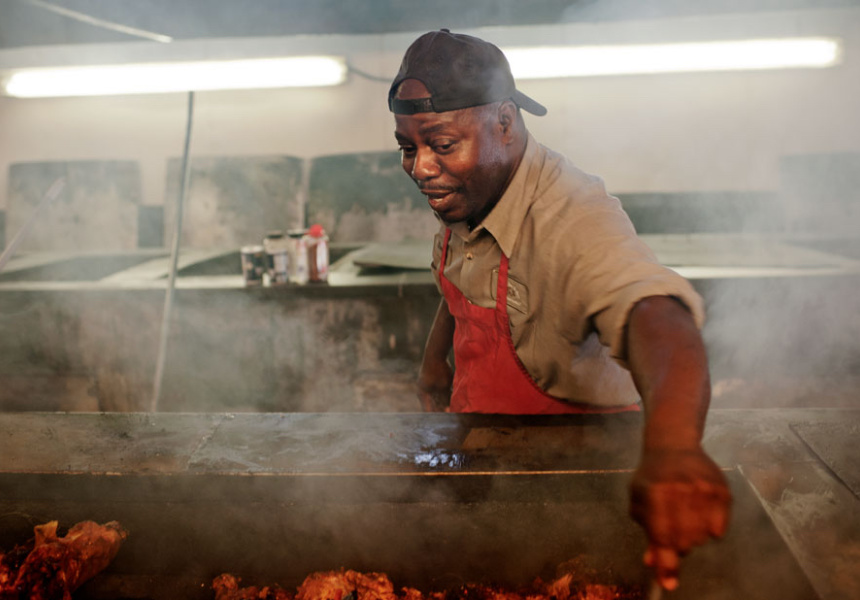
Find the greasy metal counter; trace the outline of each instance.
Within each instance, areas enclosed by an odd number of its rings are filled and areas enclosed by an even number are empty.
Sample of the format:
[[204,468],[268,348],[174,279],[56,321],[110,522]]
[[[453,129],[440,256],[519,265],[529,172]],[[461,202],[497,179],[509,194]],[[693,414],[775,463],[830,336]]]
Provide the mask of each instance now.
[[[645,536],[627,515],[627,483],[638,458],[641,415],[518,417],[440,414],[134,413],[7,413],[0,415],[0,542],[3,549],[28,536],[34,523],[57,519],[66,527],[79,520],[120,520],[131,533],[112,566],[80,591],[80,598],[212,598],[208,583],[220,572],[231,572],[250,582],[295,585],[310,571],[344,567],[388,572],[397,585],[436,586],[475,581],[522,584],[536,577],[552,577],[558,564],[582,556],[604,580],[633,584],[647,580],[641,561]],[[860,428],[860,410],[824,409],[712,410],[704,445],[726,472],[735,498],[729,535],[695,551],[683,563],[681,588],[669,598],[848,599],[860,596],[860,469],[849,450]]]

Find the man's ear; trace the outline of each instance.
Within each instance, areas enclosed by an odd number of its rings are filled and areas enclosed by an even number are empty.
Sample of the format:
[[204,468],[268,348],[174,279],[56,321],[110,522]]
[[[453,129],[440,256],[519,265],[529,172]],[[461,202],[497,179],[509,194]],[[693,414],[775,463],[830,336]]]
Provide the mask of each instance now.
[[517,118],[517,108],[513,101],[509,100],[505,100],[500,104],[498,114],[498,120],[501,130],[504,142],[508,143],[514,139],[514,130]]

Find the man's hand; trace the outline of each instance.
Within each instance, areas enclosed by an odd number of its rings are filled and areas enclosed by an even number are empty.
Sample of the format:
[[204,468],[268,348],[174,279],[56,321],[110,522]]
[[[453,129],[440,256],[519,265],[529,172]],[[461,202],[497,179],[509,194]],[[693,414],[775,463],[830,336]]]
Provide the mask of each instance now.
[[453,370],[447,360],[430,360],[426,355],[419,372],[418,383],[418,395],[424,412],[444,412],[450,404],[453,379]]
[[724,476],[717,466],[702,450],[701,443],[710,397],[710,383],[704,344],[691,314],[684,305],[670,297],[652,296],[639,301],[630,313],[627,336],[627,353],[632,375],[642,397],[645,413],[642,457],[631,483],[631,516],[645,528],[650,543],[644,562],[654,569],[660,584],[667,589],[677,588],[680,558],[694,547],[723,534],[727,528],[731,495]]
[[450,404],[453,379],[453,370],[448,360],[448,356],[453,344],[455,322],[448,309],[447,304],[443,297],[440,303],[426,343],[424,355],[418,377],[418,395],[424,412],[441,412],[446,410]]
[[645,563],[654,570],[658,581],[664,589],[673,590],[678,586],[680,558],[696,546],[702,545],[713,537],[718,538],[724,534],[728,526],[731,497],[724,475],[713,461],[700,449],[696,450],[667,450],[645,451],[631,482],[631,515],[645,530],[649,540],[649,547],[645,556]]

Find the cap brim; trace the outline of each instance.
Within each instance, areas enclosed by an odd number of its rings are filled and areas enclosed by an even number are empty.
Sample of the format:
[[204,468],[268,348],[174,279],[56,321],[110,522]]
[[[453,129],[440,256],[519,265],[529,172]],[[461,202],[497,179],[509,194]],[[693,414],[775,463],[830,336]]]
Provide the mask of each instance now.
[[518,90],[515,90],[512,99],[519,107],[528,112],[537,116],[544,116],[547,112],[547,108],[535,101]]

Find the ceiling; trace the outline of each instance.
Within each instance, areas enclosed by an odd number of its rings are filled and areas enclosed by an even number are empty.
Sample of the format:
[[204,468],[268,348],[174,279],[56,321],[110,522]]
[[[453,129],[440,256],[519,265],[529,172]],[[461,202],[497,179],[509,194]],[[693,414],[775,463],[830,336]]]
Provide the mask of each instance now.
[[[859,0],[416,0],[0,0],[0,50],[22,47],[141,41],[145,32],[168,36],[175,40],[234,37],[284,36],[303,34],[375,34],[426,30],[439,28],[466,29],[487,26],[531,25],[570,22],[588,22],[749,12],[850,7],[860,6]],[[139,33],[119,31],[120,26],[138,29]]]

